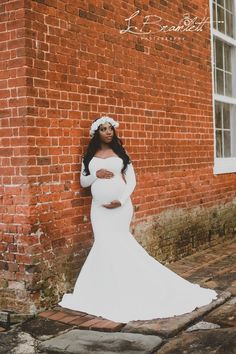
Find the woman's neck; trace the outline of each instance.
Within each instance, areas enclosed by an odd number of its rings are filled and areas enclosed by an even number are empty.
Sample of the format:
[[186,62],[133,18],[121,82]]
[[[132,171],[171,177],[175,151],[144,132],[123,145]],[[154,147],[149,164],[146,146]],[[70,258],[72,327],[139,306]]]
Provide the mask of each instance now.
[[109,144],[103,143],[101,143],[100,151],[101,150],[103,151],[108,150],[112,150],[112,149]]

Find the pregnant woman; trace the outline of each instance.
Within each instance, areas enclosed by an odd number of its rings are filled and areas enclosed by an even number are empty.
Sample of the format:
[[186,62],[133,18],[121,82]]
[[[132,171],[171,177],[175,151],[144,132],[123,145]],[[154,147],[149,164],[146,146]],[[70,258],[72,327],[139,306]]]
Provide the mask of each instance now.
[[208,304],[217,297],[217,293],[213,290],[201,287],[197,284],[191,283],[170,270],[148,254],[144,248],[139,244],[129,230],[133,214],[133,205],[130,197],[136,185],[136,179],[133,164],[125,150],[121,141],[118,137],[115,130],[120,124],[110,117],[101,117],[93,122],[90,131],[91,139],[82,161],[80,180],[82,187],[91,187],[92,201],[90,214],[94,237],[94,243],[82,268],[78,277],[72,294],[64,294],[59,306],[88,313],[118,322],[126,323],[133,320],[145,320],[157,318],[164,318],[191,312],[196,308]]

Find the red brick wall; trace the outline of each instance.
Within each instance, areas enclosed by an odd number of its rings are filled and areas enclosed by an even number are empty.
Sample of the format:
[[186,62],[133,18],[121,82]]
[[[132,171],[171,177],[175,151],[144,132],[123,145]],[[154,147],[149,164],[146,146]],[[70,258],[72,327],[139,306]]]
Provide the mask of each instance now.
[[[1,232],[1,257],[0,262],[4,277],[2,285],[2,307],[24,311],[29,311],[56,303],[62,293],[71,287],[93,243],[92,231],[89,219],[91,197],[88,191],[82,190],[79,184],[80,162],[81,156],[88,142],[88,132],[92,120],[103,114],[108,114],[120,122],[118,133],[133,161],[137,176],[137,186],[132,198],[135,208],[134,226],[175,207],[189,211],[198,206],[206,208],[231,202],[235,196],[236,174],[213,175],[213,158],[214,154],[210,34],[207,24],[202,32],[176,34],[175,38],[141,38],[135,35],[118,33],[126,26],[125,20],[139,8],[142,12],[132,23],[140,28],[144,15],[157,15],[163,18],[163,22],[177,25],[185,13],[203,18],[208,7],[208,1],[97,1],[92,2],[59,0],[13,1],[9,3],[3,0],[1,4],[1,61],[0,102],[2,127],[1,132]],[[180,241],[176,254],[183,254]],[[28,299],[27,305],[23,299],[26,295]]]
[[[23,1],[7,2],[9,1],[1,1],[0,8],[0,120],[1,124],[0,135],[0,201],[0,268],[1,272],[0,283],[1,290],[0,305],[1,308],[8,307],[21,306],[22,299],[18,300],[15,296],[14,289],[24,289],[24,281],[30,281],[30,275],[25,274],[25,264],[31,264],[33,257],[26,251],[26,247],[33,239],[28,237],[31,229],[30,210],[29,205],[32,197],[29,188],[28,177],[26,172],[27,166],[34,162],[28,155],[28,139],[26,130],[27,122],[27,86],[26,67],[29,63],[26,53],[25,46],[26,42],[25,35],[25,26]],[[27,243],[23,242],[27,239]]]

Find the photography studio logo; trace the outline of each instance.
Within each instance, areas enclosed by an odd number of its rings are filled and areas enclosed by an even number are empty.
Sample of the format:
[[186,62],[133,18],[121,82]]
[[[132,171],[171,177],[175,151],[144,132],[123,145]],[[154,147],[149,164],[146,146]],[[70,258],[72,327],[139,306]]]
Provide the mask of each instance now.
[[[126,23],[126,28],[119,30],[120,34],[125,34],[129,33],[133,35],[138,36],[144,39],[170,39],[170,37],[174,38],[173,37],[173,34],[190,32],[202,32],[206,24],[210,23],[210,17],[204,16],[201,20],[197,16],[193,17],[189,13],[185,13],[179,23],[172,25],[166,24],[163,19],[163,18],[157,15],[147,15],[143,17],[140,22],[139,14],[140,16],[142,11],[137,10],[129,17],[125,19]],[[139,24],[140,26],[134,25],[135,19]],[[174,36],[180,40],[180,37]],[[218,21],[219,23],[224,21]],[[169,33],[171,36],[168,36]],[[165,34],[165,36],[162,35]]]

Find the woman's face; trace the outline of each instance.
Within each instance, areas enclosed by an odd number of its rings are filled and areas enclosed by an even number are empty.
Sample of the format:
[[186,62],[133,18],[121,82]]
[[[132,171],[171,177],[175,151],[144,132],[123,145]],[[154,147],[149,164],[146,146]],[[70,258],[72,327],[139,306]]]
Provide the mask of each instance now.
[[100,141],[108,144],[109,143],[111,142],[114,134],[112,127],[110,123],[106,122],[106,123],[100,125],[99,128],[99,133]]

